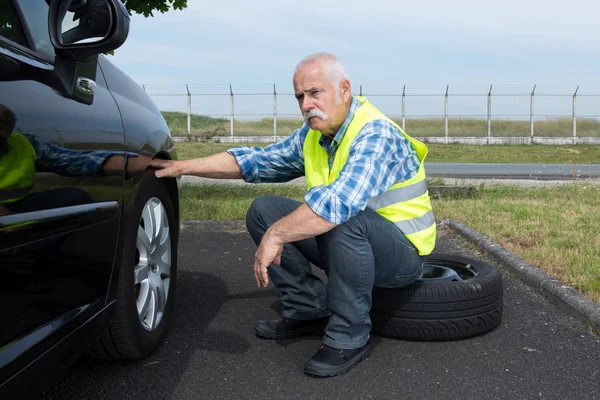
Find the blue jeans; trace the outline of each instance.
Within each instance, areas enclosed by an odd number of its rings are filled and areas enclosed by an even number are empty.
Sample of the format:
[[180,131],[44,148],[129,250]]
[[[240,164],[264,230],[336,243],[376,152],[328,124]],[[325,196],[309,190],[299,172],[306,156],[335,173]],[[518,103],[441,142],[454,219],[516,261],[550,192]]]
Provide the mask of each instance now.
[[[372,287],[401,287],[411,284],[418,278],[425,263],[425,257],[419,255],[417,250],[393,224],[372,210],[366,209],[346,222],[325,233],[312,238],[285,244],[280,266],[272,265],[267,269],[270,279],[282,295],[283,317],[300,320],[314,319],[330,315],[323,342],[332,347],[340,349],[356,349],[366,344],[372,327],[370,317]],[[263,196],[254,200],[246,215],[246,222],[249,233],[258,245],[269,226],[295,210],[302,203],[286,198],[274,196]],[[312,271],[311,263],[325,271],[327,278],[327,285]]]

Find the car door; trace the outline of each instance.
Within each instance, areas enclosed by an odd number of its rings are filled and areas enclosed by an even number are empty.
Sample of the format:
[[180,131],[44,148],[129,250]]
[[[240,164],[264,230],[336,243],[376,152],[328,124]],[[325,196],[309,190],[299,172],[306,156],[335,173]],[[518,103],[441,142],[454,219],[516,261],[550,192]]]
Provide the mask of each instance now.
[[[0,293],[0,384],[73,331],[104,307],[117,246],[123,192],[124,138],[120,113],[99,68],[95,78],[96,90],[91,104],[85,104],[65,96],[46,84],[31,78],[55,67],[54,50],[48,34],[48,6],[45,0],[0,0],[0,133],[4,132],[4,139],[0,141],[0,210],[0,269],[3,287]],[[1,157],[10,157],[4,164]]]

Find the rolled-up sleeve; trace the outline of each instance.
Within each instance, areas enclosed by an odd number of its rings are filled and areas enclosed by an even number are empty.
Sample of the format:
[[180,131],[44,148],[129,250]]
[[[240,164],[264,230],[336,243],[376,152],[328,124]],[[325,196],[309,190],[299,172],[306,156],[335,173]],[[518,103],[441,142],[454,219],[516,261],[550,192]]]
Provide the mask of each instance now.
[[347,162],[342,169],[338,178],[329,185],[316,186],[306,192],[305,197],[306,204],[317,214],[331,223],[342,224],[366,208],[369,199],[382,193],[395,183],[413,178],[419,167],[419,161],[411,144],[402,134],[399,130],[386,120],[375,120],[364,126],[355,138],[350,150]]
[[103,176],[102,168],[104,163],[109,157],[117,155],[123,156],[127,153],[121,150],[109,151],[77,150],[61,147],[31,135],[25,135],[32,145],[36,153],[36,168],[38,172],[50,172],[67,177],[94,177]]
[[303,144],[309,127],[304,126],[282,141],[262,148],[258,147],[233,147],[227,150],[228,153],[234,156],[240,168],[244,181],[251,183],[264,183],[285,182],[304,175]]

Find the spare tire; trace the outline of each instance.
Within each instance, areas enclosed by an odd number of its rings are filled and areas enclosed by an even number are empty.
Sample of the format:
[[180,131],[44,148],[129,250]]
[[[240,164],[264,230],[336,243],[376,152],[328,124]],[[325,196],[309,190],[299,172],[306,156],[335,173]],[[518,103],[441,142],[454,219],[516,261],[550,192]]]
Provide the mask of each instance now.
[[503,285],[501,272],[484,261],[461,256],[442,254],[433,254],[428,256],[423,272],[414,284],[400,288],[383,288],[375,287],[373,291],[371,312],[372,332],[377,335],[397,339],[421,341],[440,341],[464,339],[488,332],[499,326],[502,318],[503,300]]

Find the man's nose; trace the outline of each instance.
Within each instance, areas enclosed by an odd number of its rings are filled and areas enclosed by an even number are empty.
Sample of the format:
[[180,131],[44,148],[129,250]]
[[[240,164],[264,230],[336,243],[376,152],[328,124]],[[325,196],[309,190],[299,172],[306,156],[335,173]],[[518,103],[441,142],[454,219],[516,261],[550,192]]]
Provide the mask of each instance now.
[[303,98],[300,106],[303,113],[305,113],[315,108],[314,104],[310,99],[304,98]]

